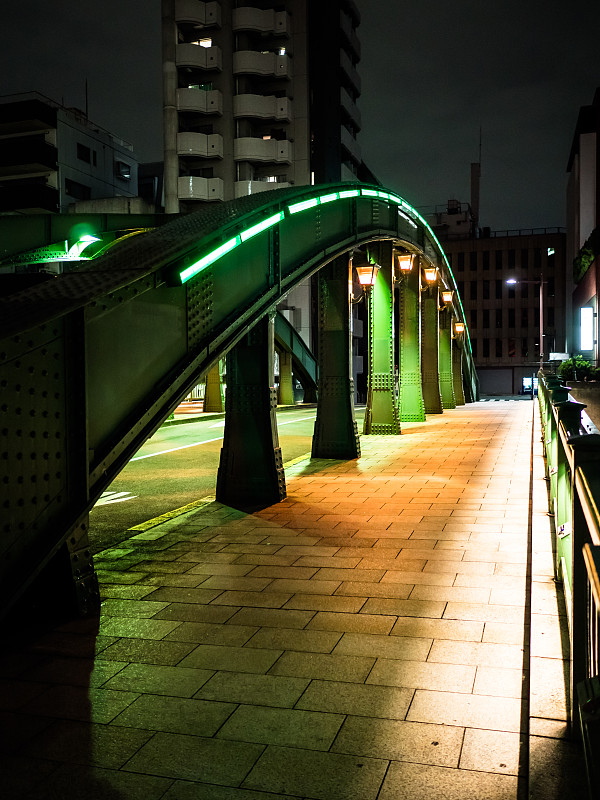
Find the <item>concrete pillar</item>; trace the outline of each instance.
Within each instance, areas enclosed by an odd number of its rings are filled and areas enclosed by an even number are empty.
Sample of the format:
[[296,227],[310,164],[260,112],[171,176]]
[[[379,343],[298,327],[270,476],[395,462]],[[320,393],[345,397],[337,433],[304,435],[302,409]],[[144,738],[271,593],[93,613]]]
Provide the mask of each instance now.
[[457,339],[452,339],[452,369],[454,394],[456,405],[465,405],[465,397],[463,384],[462,365],[462,355],[460,346],[457,343]]
[[421,358],[423,398],[426,413],[443,413],[443,408],[440,390],[439,371],[439,323],[438,300],[438,289],[435,285],[426,287],[422,292],[421,299]]
[[288,351],[278,351],[279,359],[279,394],[278,401],[280,405],[294,405],[294,392],[292,372],[292,354]]
[[220,370],[220,364],[216,363],[205,376],[205,388],[203,408],[204,412],[223,412],[223,397]]
[[286,497],[285,478],[278,438],[276,415],[276,394],[273,365],[274,345],[274,322],[266,316],[257,323],[227,355],[227,383],[225,429],[217,478],[216,501],[241,509],[261,508],[280,501]]
[[443,308],[438,315],[439,323],[439,363],[440,391],[443,409],[456,407],[456,402],[454,394],[453,378],[452,349],[452,316],[451,311],[447,308]]
[[374,286],[369,293],[368,345],[369,349],[367,398],[363,434],[400,434],[400,423],[395,393],[393,314],[392,244],[384,243],[375,250],[376,258],[381,267]]
[[399,284],[399,365],[400,379],[399,394],[400,398],[399,407],[400,421],[425,421],[425,413],[422,387],[421,362],[420,269],[414,264],[411,271],[402,275]]
[[349,261],[347,255],[342,255],[322,268],[318,274],[319,327],[318,338],[319,382],[317,404],[317,412],[312,445],[312,457],[319,458],[352,459],[360,456],[360,446],[357,427],[354,416],[354,391],[351,367],[351,347],[349,281]]

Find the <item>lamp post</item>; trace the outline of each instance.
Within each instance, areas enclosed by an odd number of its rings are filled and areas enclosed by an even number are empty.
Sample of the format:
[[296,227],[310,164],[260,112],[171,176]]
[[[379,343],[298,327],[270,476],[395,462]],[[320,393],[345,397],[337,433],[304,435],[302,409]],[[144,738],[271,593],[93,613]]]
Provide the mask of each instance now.
[[539,369],[543,371],[544,356],[544,347],[543,343],[544,335],[543,331],[544,327],[543,298],[543,287],[545,282],[543,279],[543,274],[541,274],[539,280],[519,280],[512,278],[506,280],[506,283],[510,285],[515,285],[519,283],[526,284],[539,284],[539,336],[540,342],[539,346],[540,358],[540,364]]

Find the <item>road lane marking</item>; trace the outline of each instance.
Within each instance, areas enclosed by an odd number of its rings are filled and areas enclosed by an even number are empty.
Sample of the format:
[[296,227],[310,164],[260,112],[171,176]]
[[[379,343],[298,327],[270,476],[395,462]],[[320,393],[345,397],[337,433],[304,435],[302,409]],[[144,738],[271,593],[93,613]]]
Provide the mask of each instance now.
[[215,495],[210,495],[192,502],[184,506],[165,513],[159,516],[138,525],[129,528],[128,531],[136,531],[141,532],[139,536],[130,538],[144,538],[142,533],[149,529],[157,526],[164,522],[168,521],[189,511],[200,508],[215,501]]
[[94,507],[104,505],[122,502],[134,499],[138,497],[137,495],[132,495],[128,492],[118,492],[104,492],[96,503]]

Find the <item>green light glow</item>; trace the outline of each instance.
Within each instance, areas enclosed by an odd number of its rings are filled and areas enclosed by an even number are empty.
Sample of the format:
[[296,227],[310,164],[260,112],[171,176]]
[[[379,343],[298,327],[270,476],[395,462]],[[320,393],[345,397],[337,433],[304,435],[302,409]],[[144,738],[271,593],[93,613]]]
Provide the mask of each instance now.
[[362,196],[377,197],[379,193],[375,190],[366,189],[362,189],[361,192]]
[[81,236],[79,240],[69,248],[66,254],[66,259],[79,260],[83,258],[82,253],[88,246],[94,242],[100,241],[101,238],[90,234]]
[[257,224],[247,229],[240,234],[240,239],[242,243],[263,231],[277,224],[283,218],[284,214],[282,210]]
[[360,194],[359,190],[347,190],[339,192],[339,198],[341,199],[345,199],[354,197],[358,197]]
[[321,196],[318,199],[320,204],[331,202],[335,200],[339,199],[340,195],[336,192],[337,193],[333,193]]
[[291,214],[294,214],[308,209],[317,205],[319,201],[318,198],[313,198],[288,206],[288,209]]
[[217,260],[222,256],[229,252],[241,243],[241,236],[236,236],[221,245],[206,255],[198,261],[190,265],[180,273],[181,282],[184,283],[192,277]]

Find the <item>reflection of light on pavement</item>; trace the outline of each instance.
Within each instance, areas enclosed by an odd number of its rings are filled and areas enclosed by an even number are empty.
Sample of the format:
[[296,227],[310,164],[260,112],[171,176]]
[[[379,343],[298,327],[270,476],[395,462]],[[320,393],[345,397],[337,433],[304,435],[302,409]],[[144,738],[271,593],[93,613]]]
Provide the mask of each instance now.
[[221,420],[216,423],[209,426],[211,428],[225,427],[225,420]]
[[129,500],[135,499],[138,495],[132,495],[128,492],[113,492],[109,491],[103,493],[97,502],[94,507],[109,504],[123,502]]

